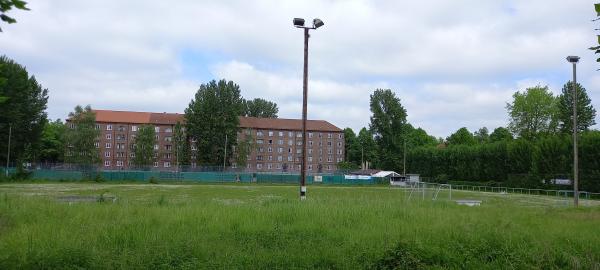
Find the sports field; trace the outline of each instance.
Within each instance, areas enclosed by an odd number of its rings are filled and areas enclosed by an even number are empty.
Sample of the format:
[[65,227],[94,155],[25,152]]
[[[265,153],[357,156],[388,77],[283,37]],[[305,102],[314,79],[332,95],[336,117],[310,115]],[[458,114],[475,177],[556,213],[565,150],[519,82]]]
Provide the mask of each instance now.
[[[600,208],[597,201],[585,201],[586,206],[575,210],[557,197],[454,191],[450,201],[446,190],[441,192],[435,202],[431,200],[431,191],[423,198],[413,194],[409,201],[406,191],[385,187],[371,187],[309,186],[308,199],[302,202],[297,199],[297,187],[248,184],[212,185],[174,184],[170,185],[73,183],[23,184],[0,184],[0,269],[50,269],[54,268],[107,269],[190,269],[207,268],[230,269],[287,269],[302,268],[325,269],[431,269],[600,269]],[[455,199],[475,199],[483,201],[481,207],[456,206]]]

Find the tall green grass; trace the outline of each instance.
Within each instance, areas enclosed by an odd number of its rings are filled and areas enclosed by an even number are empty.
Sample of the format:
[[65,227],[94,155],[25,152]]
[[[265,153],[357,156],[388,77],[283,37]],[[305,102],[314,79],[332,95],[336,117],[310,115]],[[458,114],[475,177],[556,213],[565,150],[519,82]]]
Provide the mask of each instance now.
[[[396,189],[361,187],[349,188],[327,187],[313,187],[309,189],[308,200],[301,202],[297,199],[298,188],[286,186],[226,185],[111,185],[89,184],[47,184],[43,185],[0,185],[0,269],[54,269],[58,268],[115,269],[196,269],[201,268],[244,269],[361,269],[368,268],[391,269],[445,268],[456,269],[600,269],[600,208],[530,207],[515,203],[509,199],[485,199],[481,207],[458,206],[448,201],[406,201],[404,192]],[[66,203],[57,201],[57,196],[76,195],[117,196],[116,201]]]

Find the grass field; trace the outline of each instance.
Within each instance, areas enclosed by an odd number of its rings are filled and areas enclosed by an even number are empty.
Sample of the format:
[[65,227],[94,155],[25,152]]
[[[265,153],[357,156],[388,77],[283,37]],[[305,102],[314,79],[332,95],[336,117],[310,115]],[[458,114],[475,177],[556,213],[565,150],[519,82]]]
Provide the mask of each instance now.
[[480,207],[459,206],[447,199],[447,193],[441,193],[438,201],[422,200],[415,195],[409,202],[405,191],[383,187],[309,187],[308,200],[299,202],[296,186],[233,185],[176,185],[68,183],[38,184],[0,184],[0,269],[50,269],[54,268],[117,269],[190,269],[207,268],[230,269],[292,269],[296,268],[351,269],[377,268],[382,269],[600,269],[600,208],[596,202],[585,202],[592,205],[574,209],[554,197],[492,194],[453,191],[453,199],[479,199],[483,201]]

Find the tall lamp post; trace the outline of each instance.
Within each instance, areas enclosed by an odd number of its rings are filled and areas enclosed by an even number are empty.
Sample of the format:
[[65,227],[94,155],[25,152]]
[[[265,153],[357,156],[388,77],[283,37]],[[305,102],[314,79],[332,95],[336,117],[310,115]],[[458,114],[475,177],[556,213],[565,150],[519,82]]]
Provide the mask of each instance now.
[[567,59],[568,62],[572,63],[573,69],[572,91],[573,105],[573,177],[574,199],[574,206],[577,207],[579,203],[578,180],[578,157],[577,134],[577,98],[576,65],[581,57],[575,56],[568,56]]
[[307,93],[308,59],[308,49],[309,29],[316,29],[324,25],[323,21],[317,18],[313,20],[313,26],[304,26],[305,20],[301,18],[293,18],[293,24],[296,28],[300,28],[304,29],[304,56],[303,79],[303,98],[302,121],[302,159],[301,164],[300,195],[300,199],[303,200],[306,198],[306,188],[305,184],[306,174],[306,133],[307,111]]

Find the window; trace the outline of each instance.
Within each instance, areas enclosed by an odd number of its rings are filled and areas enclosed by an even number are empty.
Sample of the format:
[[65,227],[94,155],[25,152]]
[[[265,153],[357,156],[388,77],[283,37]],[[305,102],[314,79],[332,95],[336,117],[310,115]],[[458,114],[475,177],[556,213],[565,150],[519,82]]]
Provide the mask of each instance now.
[[119,126],[117,130],[122,132],[125,131],[125,126],[121,126],[123,125]]
[[341,141],[340,143],[339,141],[337,144],[338,147],[341,147],[342,145]]
[[332,166],[331,165],[327,165],[327,170],[332,170]]
[[312,164],[309,164],[308,166],[308,170],[311,171],[313,170]]
[[172,128],[166,128],[165,131],[167,133],[172,133]]
[[172,145],[165,145],[165,149],[168,151],[172,150]]
[[268,136],[271,137],[272,137],[274,133],[272,132],[274,131],[268,131]]
[[111,152],[110,151],[106,151],[105,153],[105,157],[110,157],[111,155],[110,156]]
[[323,145],[321,141],[319,143],[319,147],[322,147]]
[[281,161],[280,162],[282,161],[282,156],[278,156],[277,161]]
[[104,166],[107,167],[109,167],[111,164],[112,163],[108,160],[104,162]]
[[299,131],[296,135],[296,137],[301,138],[302,137],[302,133],[300,132]]
[[267,164],[267,169],[270,169],[268,170],[272,169],[272,164],[270,163]]
[[302,152],[302,149],[296,149],[296,153],[299,154],[303,153]]
[[328,141],[327,144],[327,146],[332,146],[332,142],[330,141]]
[[154,145],[154,150],[159,150],[159,145],[157,144]]
[[113,125],[109,124],[106,126],[106,130],[110,130],[108,131],[112,130],[112,126]]
[[342,155],[343,153],[342,149],[338,149],[337,152],[338,155]]
[[311,148],[313,145],[313,141],[309,141],[308,144]]
[[293,161],[293,157],[292,156],[288,156],[288,160],[289,162]]
[[300,139],[299,142],[298,140],[296,144],[299,146],[303,145],[302,144],[302,142]]
[[339,158],[338,156],[337,161],[338,163],[342,161],[342,158]]
[[329,154],[333,154],[333,151],[330,147],[327,152]]
[[160,137],[158,136],[160,135],[155,135],[155,140],[158,141]]
[[95,142],[94,145],[96,148],[99,148],[100,144],[99,142]]
[[272,147],[268,147],[267,152],[271,153],[272,151]]
[[289,131],[288,135],[289,137],[293,137],[294,136],[294,132],[290,131]]
[[155,129],[156,134],[157,133],[160,132],[160,127],[156,126]]
[[310,156],[306,159],[308,159],[308,162],[312,162],[312,156]]
[[268,144],[272,144],[273,142],[273,140],[268,140]]
[[256,160],[261,161],[263,160],[263,156],[258,155],[256,158]]
[[100,130],[101,127],[100,124],[96,124],[95,127],[96,130]]
[[118,160],[117,162],[116,160],[116,166],[118,167],[122,167],[123,165],[123,161],[122,160]]
[[134,158],[135,157],[135,153],[133,152],[131,152],[130,155],[131,158]]
[[278,144],[281,145],[283,145],[283,140],[279,139],[281,140],[278,140]]
[[343,133],[339,133],[338,136],[339,139],[342,139],[343,137]]
[[281,153],[283,152],[283,148],[282,147],[278,147],[278,151],[276,152]]
[[291,145],[289,146],[293,145],[293,140],[288,140],[288,145]]
[[330,133],[329,132],[327,138],[330,139],[332,138],[332,134]]
[[272,156],[268,156],[268,161],[272,161],[273,159],[273,157]]
[[281,169],[281,164],[279,163],[276,164],[276,169]]
[[131,140],[135,140],[136,139],[136,135],[134,134],[131,135]]
[[258,139],[257,142],[257,144],[263,144],[264,141],[262,139]]
[[314,149],[308,149],[308,154],[312,154],[313,150]]
[[112,139],[112,135],[110,134],[106,134],[106,136],[105,136],[107,140],[108,140]]
[[319,162],[322,162],[322,157],[319,157]]
[[117,152],[116,155],[116,157],[125,157],[125,153],[123,152]]
[[260,153],[264,152],[264,148],[263,147],[259,147],[259,149],[258,149]]
[[131,126],[131,131],[136,132],[138,128],[136,125],[132,125],[134,126]]
[[257,131],[257,137],[262,137],[263,136],[263,132],[261,131]]
[[311,132],[308,133],[308,138],[312,138],[313,137],[313,133]]
[[171,166],[170,162],[164,162],[164,164],[163,164],[165,168],[167,168],[171,167]]
[[191,148],[192,151],[196,151],[197,149],[195,145],[192,145]]
[[283,137],[283,132],[281,131],[279,131],[278,134],[279,137]]
[[292,153],[292,148],[288,148],[288,153]]
[[117,134],[116,136],[116,140],[125,140],[126,136],[123,134]]
[[172,158],[172,154],[171,153],[167,153],[165,154],[164,155],[164,159],[171,159]]
[[169,142],[173,141],[172,140],[172,137],[166,137],[165,136],[164,141]]
[[327,161],[328,162],[333,162],[333,157],[332,156],[328,156]]
[[153,166],[156,167],[158,167],[158,162],[154,162]]
[[322,138],[322,133],[319,132],[318,135],[319,138]]
[[111,148],[111,146],[112,148],[111,143],[106,143],[105,146],[105,148]]
[[300,162],[300,158],[298,157],[296,157],[295,161],[298,162]]
[[125,144],[123,143],[117,143],[116,145],[116,149],[125,149]]

